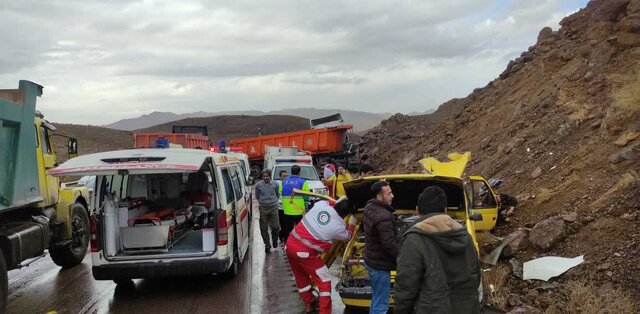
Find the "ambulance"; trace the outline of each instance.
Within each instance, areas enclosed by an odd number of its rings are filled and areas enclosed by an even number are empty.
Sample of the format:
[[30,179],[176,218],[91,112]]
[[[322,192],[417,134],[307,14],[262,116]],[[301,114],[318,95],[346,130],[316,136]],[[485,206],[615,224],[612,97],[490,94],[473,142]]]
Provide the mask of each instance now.
[[287,175],[292,175],[291,170],[292,166],[297,165],[301,168],[300,177],[306,180],[309,188],[309,192],[320,194],[328,195],[328,190],[320,178],[317,169],[313,164],[312,156],[304,152],[299,150],[295,147],[279,147],[267,146],[265,150],[266,152],[264,165],[264,169],[268,169],[271,170],[273,180],[274,180],[280,184],[279,176],[282,171],[286,171]]
[[246,177],[241,165],[241,160],[229,154],[193,149],[158,148],[154,149],[135,149],[105,152],[81,156],[67,161],[48,173],[57,176],[95,176],[95,186],[92,197],[96,210],[90,218],[90,243],[93,277],[98,280],[112,280],[119,284],[128,283],[134,278],[205,275],[215,273],[232,277],[238,274],[240,264],[247,258],[250,241],[249,235],[250,217],[247,195],[251,178]]

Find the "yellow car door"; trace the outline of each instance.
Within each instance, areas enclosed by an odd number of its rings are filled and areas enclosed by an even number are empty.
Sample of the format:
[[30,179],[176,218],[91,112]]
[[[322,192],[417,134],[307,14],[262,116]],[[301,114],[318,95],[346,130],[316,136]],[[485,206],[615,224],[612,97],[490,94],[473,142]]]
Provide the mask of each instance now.
[[475,231],[486,230],[492,230],[496,224],[498,212],[498,206],[494,192],[491,188],[486,179],[480,176],[470,176],[469,181],[472,191],[468,191],[471,193],[471,202],[470,206],[473,214],[478,213],[482,215],[482,221],[475,221]]

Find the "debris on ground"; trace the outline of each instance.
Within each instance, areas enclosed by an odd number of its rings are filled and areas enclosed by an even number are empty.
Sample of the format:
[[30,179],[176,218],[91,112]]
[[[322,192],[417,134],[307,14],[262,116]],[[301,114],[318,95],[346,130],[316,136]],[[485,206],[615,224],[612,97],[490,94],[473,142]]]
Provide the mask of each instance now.
[[523,263],[523,279],[525,280],[534,279],[548,281],[550,278],[558,276],[564,273],[570,269],[584,262],[584,256],[580,256],[573,258],[568,258],[553,256],[547,256],[539,258]]

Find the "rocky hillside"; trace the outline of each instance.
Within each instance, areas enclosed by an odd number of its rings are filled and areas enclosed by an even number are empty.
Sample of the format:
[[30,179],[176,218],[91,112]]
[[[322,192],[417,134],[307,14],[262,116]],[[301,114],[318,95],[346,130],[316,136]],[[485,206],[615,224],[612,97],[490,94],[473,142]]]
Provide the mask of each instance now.
[[[526,304],[553,312],[569,311],[572,304],[578,304],[581,296],[591,293],[605,304],[614,302],[604,297],[614,295],[626,300],[640,300],[640,189],[640,4],[640,0],[591,1],[587,7],[561,21],[558,32],[548,28],[541,29],[536,43],[509,64],[501,75],[486,86],[475,90],[465,98],[444,103],[434,114],[419,116],[395,115],[365,135],[360,157],[375,164],[381,172],[420,171],[417,160],[427,156],[436,156],[443,161],[449,151],[472,151],[473,160],[466,173],[501,178],[507,181],[499,191],[515,195],[520,201],[514,220],[493,233],[504,236],[518,227],[531,228],[546,218],[560,216],[561,224],[551,247],[544,249],[531,245],[514,255],[519,263],[544,255],[572,257],[584,254],[586,262],[555,280],[556,287],[540,289],[541,282],[525,282],[510,273],[503,279],[503,294],[495,294],[494,305],[506,310]],[[583,303],[597,310],[600,303]],[[503,261],[501,267],[509,269],[509,263]]]

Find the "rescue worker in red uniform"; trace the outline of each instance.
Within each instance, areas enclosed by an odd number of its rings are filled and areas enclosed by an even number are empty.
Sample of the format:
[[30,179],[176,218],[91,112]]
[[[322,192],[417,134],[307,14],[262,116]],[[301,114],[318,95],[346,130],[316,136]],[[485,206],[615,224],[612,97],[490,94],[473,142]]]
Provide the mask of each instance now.
[[[319,288],[319,297],[320,313],[331,313],[331,277],[328,270],[320,256],[324,252],[330,248],[333,240],[347,241],[351,238],[357,221],[353,214],[350,218],[348,226],[346,226],[343,219],[328,201],[318,201],[296,226],[289,236],[286,243],[286,251],[291,269],[301,298],[305,305],[305,312],[313,312],[315,299],[312,293],[311,280]],[[345,204],[348,200],[340,200],[334,205],[337,209],[340,204]]]

